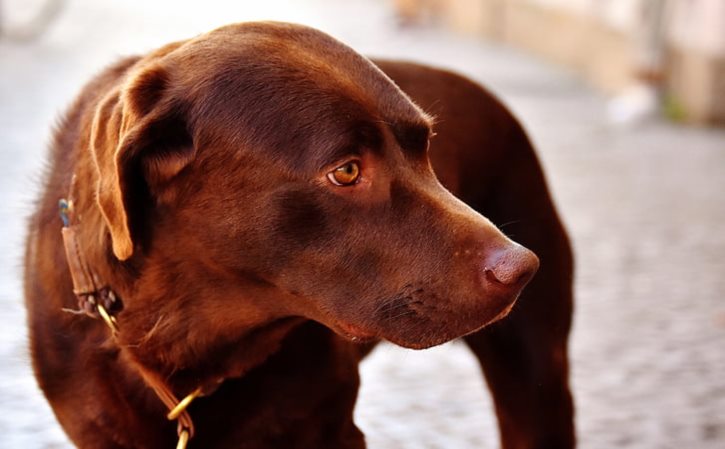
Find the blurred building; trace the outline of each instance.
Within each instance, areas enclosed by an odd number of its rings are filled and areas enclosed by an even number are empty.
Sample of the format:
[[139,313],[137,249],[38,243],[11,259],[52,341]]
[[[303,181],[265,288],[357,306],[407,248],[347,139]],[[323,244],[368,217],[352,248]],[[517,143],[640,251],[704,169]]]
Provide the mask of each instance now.
[[614,95],[613,114],[620,116],[635,115],[650,104],[673,118],[694,123],[725,124],[725,1],[719,0],[395,0],[398,13],[403,22],[436,21],[461,32],[499,41],[530,51],[574,69],[595,85]]

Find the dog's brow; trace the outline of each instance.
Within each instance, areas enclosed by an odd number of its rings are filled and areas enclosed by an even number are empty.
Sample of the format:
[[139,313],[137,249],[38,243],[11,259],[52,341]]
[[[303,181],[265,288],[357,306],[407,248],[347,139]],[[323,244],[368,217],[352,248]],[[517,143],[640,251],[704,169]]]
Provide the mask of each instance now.
[[391,127],[393,133],[403,151],[414,156],[422,154],[427,149],[428,141],[432,134],[430,126],[426,123],[397,122],[393,124]]
[[380,151],[382,146],[383,139],[379,128],[371,123],[362,123],[355,127],[354,133],[356,142],[361,145],[374,151]]
[[363,122],[351,127],[345,135],[343,143],[332,147],[325,155],[321,163],[321,168],[330,163],[338,161],[349,156],[359,156],[364,151],[371,151],[379,154],[382,150],[382,144],[383,140],[381,132],[373,123]]

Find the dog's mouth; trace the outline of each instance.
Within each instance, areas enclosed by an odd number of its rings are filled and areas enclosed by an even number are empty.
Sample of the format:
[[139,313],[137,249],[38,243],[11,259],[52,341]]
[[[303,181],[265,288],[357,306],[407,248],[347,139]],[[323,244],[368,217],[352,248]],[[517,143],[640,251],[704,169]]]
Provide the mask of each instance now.
[[400,346],[413,349],[423,349],[442,344],[477,331],[507,316],[524,288],[533,277],[539,265],[538,258],[528,250],[516,244],[511,243],[506,246],[489,250],[490,254],[481,260],[477,259],[457,271],[449,270],[452,274],[445,276],[416,278],[399,287],[378,286],[372,291],[361,290],[357,301],[351,301],[345,296],[333,302],[334,306],[326,309],[326,324],[340,335],[354,342],[364,342],[380,338]]
[[334,326],[333,330],[339,335],[354,343],[366,343],[377,340],[382,338],[374,332],[366,329],[364,327],[343,321],[337,321]]
[[354,323],[350,320],[336,319],[329,327],[340,336],[354,343],[366,343],[377,340],[385,340],[399,346],[411,349],[425,349],[442,344],[475,332],[506,317],[514,307],[518,295],[507,299],[502,298],[477,307],[466,306],[445,301],[449,307],[442,307],[438,303],[415,299],[398,301],[395,307],[389,306],[378,309],[374,320],[364,323]]

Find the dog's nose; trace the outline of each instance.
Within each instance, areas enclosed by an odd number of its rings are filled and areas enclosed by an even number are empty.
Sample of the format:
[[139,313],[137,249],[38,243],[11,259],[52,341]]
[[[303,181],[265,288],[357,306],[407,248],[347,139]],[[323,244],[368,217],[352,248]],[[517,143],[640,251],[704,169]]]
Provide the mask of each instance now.
[[533,252],[522,246],[515,243],[511,243],[505,247],[495,249],[487,255],[484,265],[484,274],[485,282],[495,289],[501,290],[510,295],[518,295],[535,274],[539,267],[539,259]]

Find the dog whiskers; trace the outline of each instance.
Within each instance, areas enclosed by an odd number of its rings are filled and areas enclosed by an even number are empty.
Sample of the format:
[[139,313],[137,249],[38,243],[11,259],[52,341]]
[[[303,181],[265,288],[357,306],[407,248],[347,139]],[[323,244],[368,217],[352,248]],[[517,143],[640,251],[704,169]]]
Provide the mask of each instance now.
[[393,300],[386,303],[382,306],[376,309],[376,312],[386,314],[394,311],[400,308],[406,307],[409,303],[410,298],[394,298]]
[[393,320],[399,318],[410,315],[415,315],[416,313],[415,311],[411,309],[408,309],[396,315],[387,317],[389,320]]
[[499,225],[498,224],[498,228],[502,231],[504,227],[515,224],[519,223],[523,220],[512,220]]

